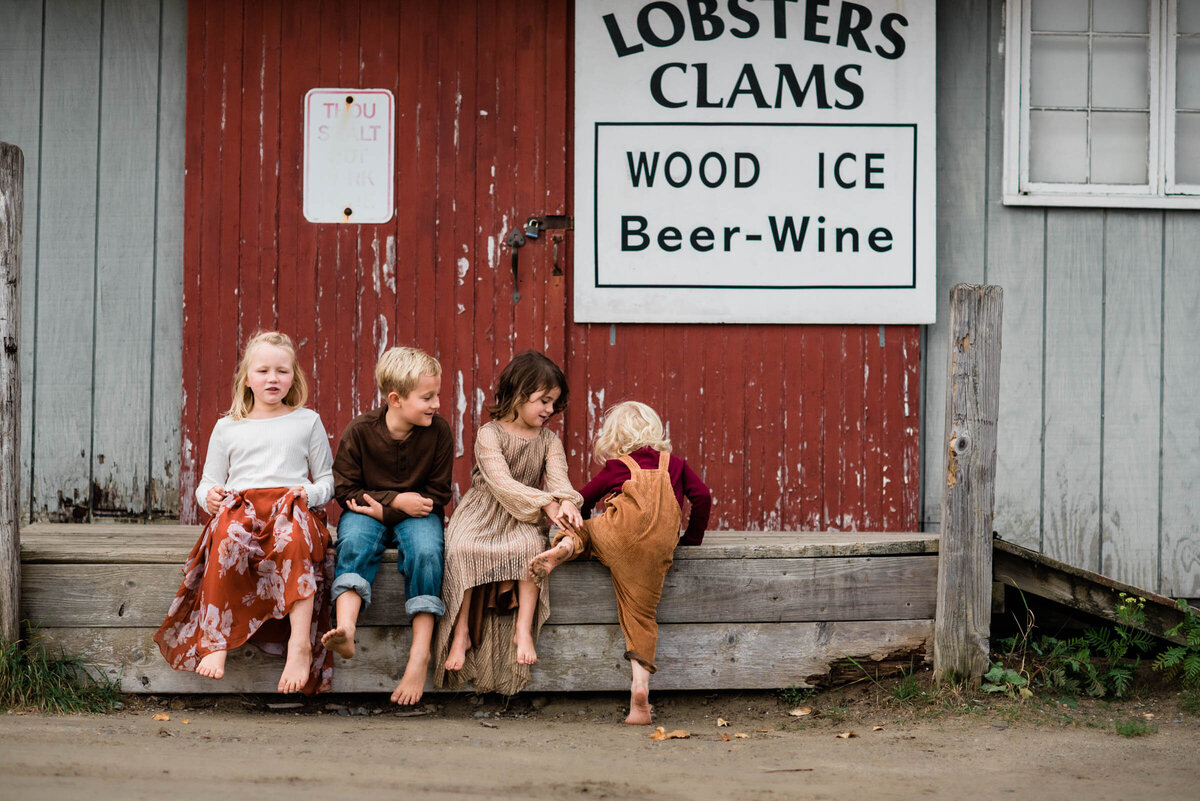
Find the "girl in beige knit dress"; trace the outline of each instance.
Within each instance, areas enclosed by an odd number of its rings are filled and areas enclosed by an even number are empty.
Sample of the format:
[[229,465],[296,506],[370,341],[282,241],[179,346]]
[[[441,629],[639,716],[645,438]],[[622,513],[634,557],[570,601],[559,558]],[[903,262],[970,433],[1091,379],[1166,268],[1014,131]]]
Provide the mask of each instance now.
[[529,682],[530,666],[537,661],[535,642],[549,611],[548,583],[539,587],[528,570],[530,561],[547,547],[547,522],[572,530],[583,524],[579,509],[582,499],[569,482],[565,453],[560,438],[544,427],[549,418],[565,410],[568,391],[563,371],[543,354],[529,350],[515,357],[498,376],[494,403],[488,410],[492,420],[477,431],[472,484],[455,511],[446,530],[443,599],[447,609],[436,634],[434,685],[456,687],[469,680],[476,692],[517,693]]

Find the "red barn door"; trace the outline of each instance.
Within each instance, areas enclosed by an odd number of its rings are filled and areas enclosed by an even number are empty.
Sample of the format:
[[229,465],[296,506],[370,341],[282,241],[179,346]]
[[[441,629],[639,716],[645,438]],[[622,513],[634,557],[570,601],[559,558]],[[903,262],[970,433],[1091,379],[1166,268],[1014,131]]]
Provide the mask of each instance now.
[[[586,452],[602,408],[628,397],[648,402],[666,418],[677,449],[704,474],[716,496],[714,527],[745,529],[809,528],[914,529],[918,521],[918,327],[818,326],[576,325],[569,323],[571,231],[548,230],[519,249],[516,288],[506,236],[533,215],[571,215],[572,1],[446,0],[437,3],[384,0],[194,0],[189,4],[184,319],[183,518],[195,521],[198,511],[191,500],[211,428],[228,403],[240,343],[257,328],[278,328],[294,336],[314,388],[311,401],[335,439],[352,416],[376,404],[372,370],[377,354],[393,344],[413,344],[436,354],[444,367],[442,410],[456,433],[456,486],[468,487],[473,438],[496,375],[514,352],[537,347],[566,367],[573,402],[561,426],[577,483],[594,471]],[[301,216],[303,96],[313,87],[386,88],[396,97],[396,216],[384,225],[312,225]]]

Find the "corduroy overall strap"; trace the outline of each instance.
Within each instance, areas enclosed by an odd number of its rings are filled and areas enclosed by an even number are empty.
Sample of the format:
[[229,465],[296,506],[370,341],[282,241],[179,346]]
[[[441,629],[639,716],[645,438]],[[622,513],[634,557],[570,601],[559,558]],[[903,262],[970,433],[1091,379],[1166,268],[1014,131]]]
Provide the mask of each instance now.
[[[646,471],[629,455],[624,455],[619,458],[630,470],[632,477],[638,473]],[[668,452],[659,452],[658,471],[664,471],[668,470],[670,453]]]

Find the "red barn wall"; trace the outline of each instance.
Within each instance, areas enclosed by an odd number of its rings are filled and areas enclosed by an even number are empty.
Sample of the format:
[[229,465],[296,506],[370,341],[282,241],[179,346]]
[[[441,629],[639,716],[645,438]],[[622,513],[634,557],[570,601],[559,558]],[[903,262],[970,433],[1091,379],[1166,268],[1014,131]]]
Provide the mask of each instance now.
[[[715,494],[713,529],[915,530],[918,525],[918,326],[578,325],[571,323],[571,231],[556,250],[548,234],[519,250],[519,300],[514,302],[510,252],[502,240],[514,226],[535,214],[571,214],[573,3],[452,0],[434,3],[385,0],[194,0],[188,17],[182,452],[183,519],[194,522],[199,511],[191,500],[212,426],[227,406],[240,343],[257,328],[279,328],[294,337],[313,388],[309,404],[321,414],[336,449],[338,433],[353,416],[377,403],[372,371],[377,354],[393,344],[412,344],[434,353],[444,366],[442,410],[456,433],[455,481],[460,492],[469,486],[474,430],[484,422],[493,379],[513,353],[534,346],[564,364],[571,388],[571,406],[558,426],[567,445],[573,479],[580,484],[596,469],[587,453],[600,411],[619,400],[636,399],[652,404],[668,422],[675,448],[701,472]],[[303,95],[313,87],[388,88],[396,96],[396,216],[384,225],[312,225],[301,213]]]

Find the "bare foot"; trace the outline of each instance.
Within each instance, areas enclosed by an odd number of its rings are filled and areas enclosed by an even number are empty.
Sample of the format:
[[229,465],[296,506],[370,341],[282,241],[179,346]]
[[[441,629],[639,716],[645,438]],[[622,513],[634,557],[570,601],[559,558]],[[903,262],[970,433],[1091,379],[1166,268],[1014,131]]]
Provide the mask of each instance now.
[[308,681],[312,660],[312,650],[309,642],[306,638],[302,640],[289,640],[285,665],[277,688],[280,693],[290,693],[299,691]]
[[224,669],[228,650],[218,650],[210,653],[202,657],[195,671],[199,675],[214,679],[221,679],[224,674]]
[[445,664],[445,670],[457,671],[461,670],[464,666],[466,654],[470,650],[471,644],[469,631],[466,631],[460,636],[456,629]]
[[534,640],[530,633],[518,629],[514,635],[513,640],[517,649],[517,660],[518,664],[531,665],[537,662],[537,657]]
[[569,559],[574,550],[570,540],[565,538],[552,548],[534,557],[530,563],[530,571],[537,581],[542,581],[549,575],[551,571]]
[[345,659],[351,659],[355,654],[355,628],[348,626],[340,626],[326,632],[321,639],[324,647]]
[[422,698],[430,655],[426,652],[422,654],[411,654],[404,675],[391,696],[391,701],[402,706],[406,706],[414,704]]
[[631,725],[648,725],[652,723],[651,710],[648,699],[648,688],[635,687],[631,689],[630,711],[624,723]]

